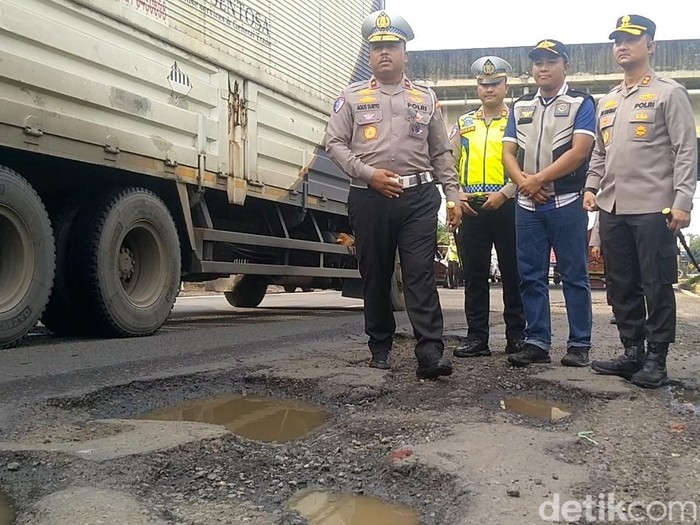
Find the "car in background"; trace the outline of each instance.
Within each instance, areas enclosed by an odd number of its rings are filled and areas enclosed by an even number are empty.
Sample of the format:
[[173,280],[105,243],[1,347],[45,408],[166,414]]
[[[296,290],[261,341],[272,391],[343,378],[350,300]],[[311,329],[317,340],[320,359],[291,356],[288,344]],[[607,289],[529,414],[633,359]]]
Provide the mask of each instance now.
[[489,280],[494,283],[502,281],[501,274],[498,259],[494,250],[491,255],[489,274]]
[[447,270],[448,268],[447,263],[440,251],[436,251],[433,264],[435,280],[437,285],[447,287]]

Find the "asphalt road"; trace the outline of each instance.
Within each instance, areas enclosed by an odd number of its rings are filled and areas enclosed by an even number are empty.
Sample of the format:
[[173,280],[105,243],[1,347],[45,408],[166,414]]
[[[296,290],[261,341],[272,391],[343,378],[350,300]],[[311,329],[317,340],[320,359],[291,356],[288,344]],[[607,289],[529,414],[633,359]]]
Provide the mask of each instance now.
[[[232,361],[254,354],[274,353],[283,349],[304,353],[317,343],[340,344],[349,337],[355,341],[364,341],[361,300],[345,298],[335,291],[269,293],[258,308],[244,309],[231,307],[222,295],[179,296],[169,321],[155,335],[143,338],[117,339],[61,338],[38,330],[27,338],[23,345],[0,353],[0,400],[7,402],[80,393],[155,375],[164,376],[221,367]],[[445,318],[446,334],[460,334],[464,332],[463,289],[450,290],[439,289]],[[410,333],[410,326],[406,312],[397,312],[397,331]],[[500,287],[492,287],[492,311],[501,308]],[[560,288],[551,288],[552,302],[563,302]]]
[[[416,382],[410,324],[405,313],[397,313],[397,337],[390,374],[368,368],[361,302],[328,292],[270,294],[258,309],[235,309],[218,295],[179,298],[171,318],[157,334],[146,338],[105,340],[56,337],[38,330],[23,346],[0,353],[0,488],[16,502],[22,524],[57,525],[94,522],[109,514],[108,525],[220,523],[240,525],[298,525],[302,522],[287,506],[301,487],[327,487],[341,492],[362,493],[411,506],[427,525],[474,523],[539,523],[537,508],[553,493],[581,500],[588,494],[628,490],[630,498],[651,501],[665,494],[673,501],[693,500],[700,491],[700,429],[695,402],[700,371],[697,298],[677,294],[679,326],[669,370],[673,386],[645,393],[618,378],[595,375],[588,369],[565,369],[558,364],[567,343],[566,315],[560,286],[549,289],[554,329],[552,365],[515,370],[504,360],[500,287],[492,287],[491,357],[478,360],[456,360],[453,376],[437,382]],[[301,400],[326,407],[333,420],[306,439],[270,445],[240,438],[215,426],[132,419],[151,411],[196,399],[233,393]],[[593,291],[595,359],[619,354],[619,341],[603,291]],[[501,400],[524,397],[566,405],[569,416],[555,423],[508,413]],[[463,290],[440,290],[449,353],[464,331]],[[576,438],[581,430],[595,431],[596,449]]]

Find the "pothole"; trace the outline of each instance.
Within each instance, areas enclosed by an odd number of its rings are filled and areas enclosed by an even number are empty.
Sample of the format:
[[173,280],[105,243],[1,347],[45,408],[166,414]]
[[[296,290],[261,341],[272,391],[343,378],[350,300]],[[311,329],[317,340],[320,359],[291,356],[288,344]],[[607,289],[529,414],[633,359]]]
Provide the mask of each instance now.
[[683,388],[672,388],[671,393],[674,404],[696,415],[700,415],[700,391]]
[[373,497],[323,490],[306,489],[298,492],[289,502],[289,507],[303,515],[312,525],[419,525],[419,514],[413,509],[406,506],[390,503]]
[[2,492],[0,492],[0,525],[13,525],[15,518],[15,510],[12,501],[9,496]]
[[551,422],[556,422],[565,418],[572,414],[572,410],[566,405],[556,403],[541,399],[521,397],[508,397],[501,400],[500,404],[501,408],[509,412]]
[[138,419],[166,421],[185,421],[209,423],[223,426],[236,435],[256,441],[269,442],[284,442],[296,440],[307,436],[331,419],[331,413],[324,408],[296,400],[250,395],[225,395],[188,402],[171,407],[159,409],[143,415]]

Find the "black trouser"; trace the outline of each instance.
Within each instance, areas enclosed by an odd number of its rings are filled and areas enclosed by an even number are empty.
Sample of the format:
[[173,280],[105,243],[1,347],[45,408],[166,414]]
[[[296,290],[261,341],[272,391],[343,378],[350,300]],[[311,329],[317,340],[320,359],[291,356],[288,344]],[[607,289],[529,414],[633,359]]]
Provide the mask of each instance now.
[[677,282],[677,258],[678,250],[673,232],[668,229],[665,218],[661,213],[629,215],[616,215],[600,210],[600,226],[601,246],[605,259],[607,283],[609,287],[609,297],[621,339],[646,340],[657,343],[669,343],[675,340],[676,308],[673,283]]
[[440,193],[434,184],[428,183],[405,189],[400,197],[393,199],[388,198],[372,189],[351,188],[348,200],[349,221],[356,235],[356,243],[360,272],[363,278],[365,331],[369,338],[369,348],[374,356],[386,355],[391,349],[396,326],[390,296],[395,254],[398,246],[402,273],[406,308],[417,342],[415,352],[419,360],[432,355],[442,356],[443,350],[443,317],[436,287],[433,264],[437,246],[437,214],[441,201]]
[[489,275],[492,247],[496,247],[502,282],[504,310],[503,316],[506,326],[506,339],[511,340],[522,339],[525,326],[525,318],[519,286],[520,279],[517,266],[515,235],[515,199],[509,199],[498,210],[486,211],[477,208],[478,215],[474,217],[465,215],[457,235],[457,239],[464,268],[465,296],[465,308],[469,340],[489,341],[489,318],[490,300]]

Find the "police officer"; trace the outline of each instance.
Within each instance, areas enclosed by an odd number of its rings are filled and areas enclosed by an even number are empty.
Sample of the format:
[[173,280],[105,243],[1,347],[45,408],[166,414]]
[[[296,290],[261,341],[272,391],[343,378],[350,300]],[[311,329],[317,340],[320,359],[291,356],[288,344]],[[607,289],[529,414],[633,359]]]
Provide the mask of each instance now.
[[401,17],[382,10],[369,14],[362,26],[362,35],[369,43],[369,61],[373,75],[369,80],[355,83],[345,89],[334,103],[324,142],[329,156],[350,177],[351,185],[348,200],[349,221],[356,235],[356,245],[360,271],[363,278],[365,327],[372,356],[369,366],[381,369],[390,369],[389,359],[395,328],[390,293],[395,254],[398,247],[402,270],[407,311],[417,340],[415,351],[418,362],[417,374],[420,379],[451,375],[453,366],[443,354],[443,319],[434,276],[433,261],[437,246],[437,216],[442,200],[434,181],[440,180],[447,198],[447,218],[452,229],[460,223],[459,191],[446,128],[433,91],[410,81],[403,73],[407,61],[406,42],[414,37],[408,23]]
[[[596,145],[590,164],[583,207],[590,211],[600,209],[600,232],[610,299],[625,353],[609,361],[593,361],[592,368],[598,373],[625,377],[641,387],[656,388],[667,382],[666,360],[669,344],[675,339],[676,309],[673,285],[677,280],[677,248],[674,235],[690,223],[690,213],[697,175],[697,145],[693,112],[687,91],[675,81],[658,77],[650,67],[650,61],[656,49],[654,21],[639,15],[626,15],[619,18],[610,38],[613,42],[613,56],[624,73],[624,81],[599,101]],[[672,209],[668,223],[661,211],[667,207]]]
[[488,344],[490,299],[489,274],[492,249],[496,249],[503,287],[504,317],[506,328],[506,354],[515,353],[521,349],[525,319],[520,295],[515,243],[515,184],[509,181],[502,164],[503,137],[508,116],[508,109],[504,102],[507,91],[507,75],[512,69],[509,63],[499,57],[485,56],[475,61],[470,68],[477,81],[477,92],[482,104],[480,108],[460,116],[450,134],[462,191],[461,197],[466,209],[457,236],[463,258],[465,285],[465,310],[468,328],[466,343],[453,351],[456,357],[486,356],[491,354]]
[[451,237],[448,249],[445,258],[447,263],[446,286],[451,289],[458,288],[461,280],[460,260],[459,253],[454,237]]

